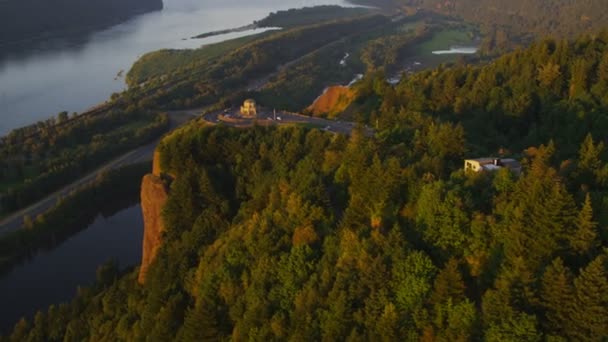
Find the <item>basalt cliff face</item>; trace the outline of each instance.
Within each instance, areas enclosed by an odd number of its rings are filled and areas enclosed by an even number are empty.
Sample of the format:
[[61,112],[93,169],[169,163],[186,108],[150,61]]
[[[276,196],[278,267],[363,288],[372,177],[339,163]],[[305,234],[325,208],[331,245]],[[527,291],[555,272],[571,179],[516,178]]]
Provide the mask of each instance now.
[[165,228],[163,222],[161,212],[168,198],[169,190],[165,183],[161,177],[161,170],[159,160],[160,156],[158,152],[154,152],[153,173],[143,177],[141,188],[141,205],[143,214],[144,224],[143,250],[141,267],[138,279],[140,283],[144,283],[147,271],[157,254],[162,242],[162,234]]
[[348,86],[333,86],[326,88],[322,95],[317,98],[312,105],[307,108],[308,112],[315,116],[326,116],[330,118],[335,118],[340,113],[344,112],[356,97],[356,93]]

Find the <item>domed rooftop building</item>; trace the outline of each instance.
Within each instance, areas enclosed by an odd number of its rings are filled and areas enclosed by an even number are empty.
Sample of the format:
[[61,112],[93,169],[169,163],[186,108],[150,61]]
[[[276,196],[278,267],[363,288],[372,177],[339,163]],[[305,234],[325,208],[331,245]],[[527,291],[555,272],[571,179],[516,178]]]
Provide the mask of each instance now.
[[246,101],[245,99],[243,106],[241,106],[240,112],[241,116],[248,117],[256,117],[257,115],[257,111],[256,104],[255,100],[251,99],[247,99]]

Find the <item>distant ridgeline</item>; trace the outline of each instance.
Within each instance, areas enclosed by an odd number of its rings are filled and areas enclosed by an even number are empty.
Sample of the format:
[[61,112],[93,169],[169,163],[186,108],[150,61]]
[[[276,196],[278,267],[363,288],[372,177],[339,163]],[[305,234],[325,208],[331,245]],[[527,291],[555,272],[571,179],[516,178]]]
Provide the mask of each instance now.
[[37,0],[0,0],[0,50],[19,42],[33,40],[55,36],[65,36],[101,28],[124,21],[134,15],[151,11],[159,10],[163,8],[162,0],[112,0],[96,1],[74,0],[57,0],[53,1]]
[[[495,44],[505,43],[514,37],[523,38],[533,36],[537,37],[550,36],[561,38],[571,38],[582,33],[588,33],[596,31],[608,24],[608,15],[605,0],[585,0],[581,1],[559,0],[448,0],[392,0],[398,4],[404,6],[408,10],[412,11],[423,9],[459,17],[467,21],[482,24],[490,33],[494,33]],[[381,0],[370,0],[369,3],[381,3]]]

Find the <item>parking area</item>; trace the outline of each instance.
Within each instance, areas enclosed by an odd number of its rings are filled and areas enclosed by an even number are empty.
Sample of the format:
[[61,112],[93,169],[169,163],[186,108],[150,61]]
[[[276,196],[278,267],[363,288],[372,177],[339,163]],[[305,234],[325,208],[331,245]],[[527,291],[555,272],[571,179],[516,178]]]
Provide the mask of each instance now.
[[[211,123],[217,123],[221,122],[225,124],[237,127],[247,127],[255,124],[260,125],[271,125],[306,124],[311,125],[325,131],[348,134],[356,127],[356,123],[345,121],[330,120],[322,118],[308,116],[300,114],[283,111],[276,111],[263,108],[259,108],[256,116],[252,117],[240,115],[239,109],[229,108],[222,110],[205,114],[202,118]],[[367,127],[365,127],[367,135],[373,135],[373,130]]]

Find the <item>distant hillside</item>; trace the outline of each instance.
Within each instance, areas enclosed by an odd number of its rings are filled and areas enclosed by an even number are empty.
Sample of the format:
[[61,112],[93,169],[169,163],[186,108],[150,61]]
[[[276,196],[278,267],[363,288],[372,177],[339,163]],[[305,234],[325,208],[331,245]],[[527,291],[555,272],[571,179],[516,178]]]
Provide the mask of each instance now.
[[[511,0],[507,1],[501,0],[392,0],[397,4],[409,10],[423,9],[459,17],[467,21],[480,24],[493,34],[491,38],[495,40],[492,44],[499,45],[504,44],[514,38],[551,36],[561,38],[571,38],[583,33],[588,33],[597,31],[608,25],[608,0]],[[369,4],[381,4],[387,0],[364,0]]]
[[19,42],[49,37],[80,33],[109,26],[123,21],[137,14],[162,9],[163,5],[162,0],[110,0],[96,1],[74,0],[56,0],[52,1],[40,0],[0,0],[0,48]]

